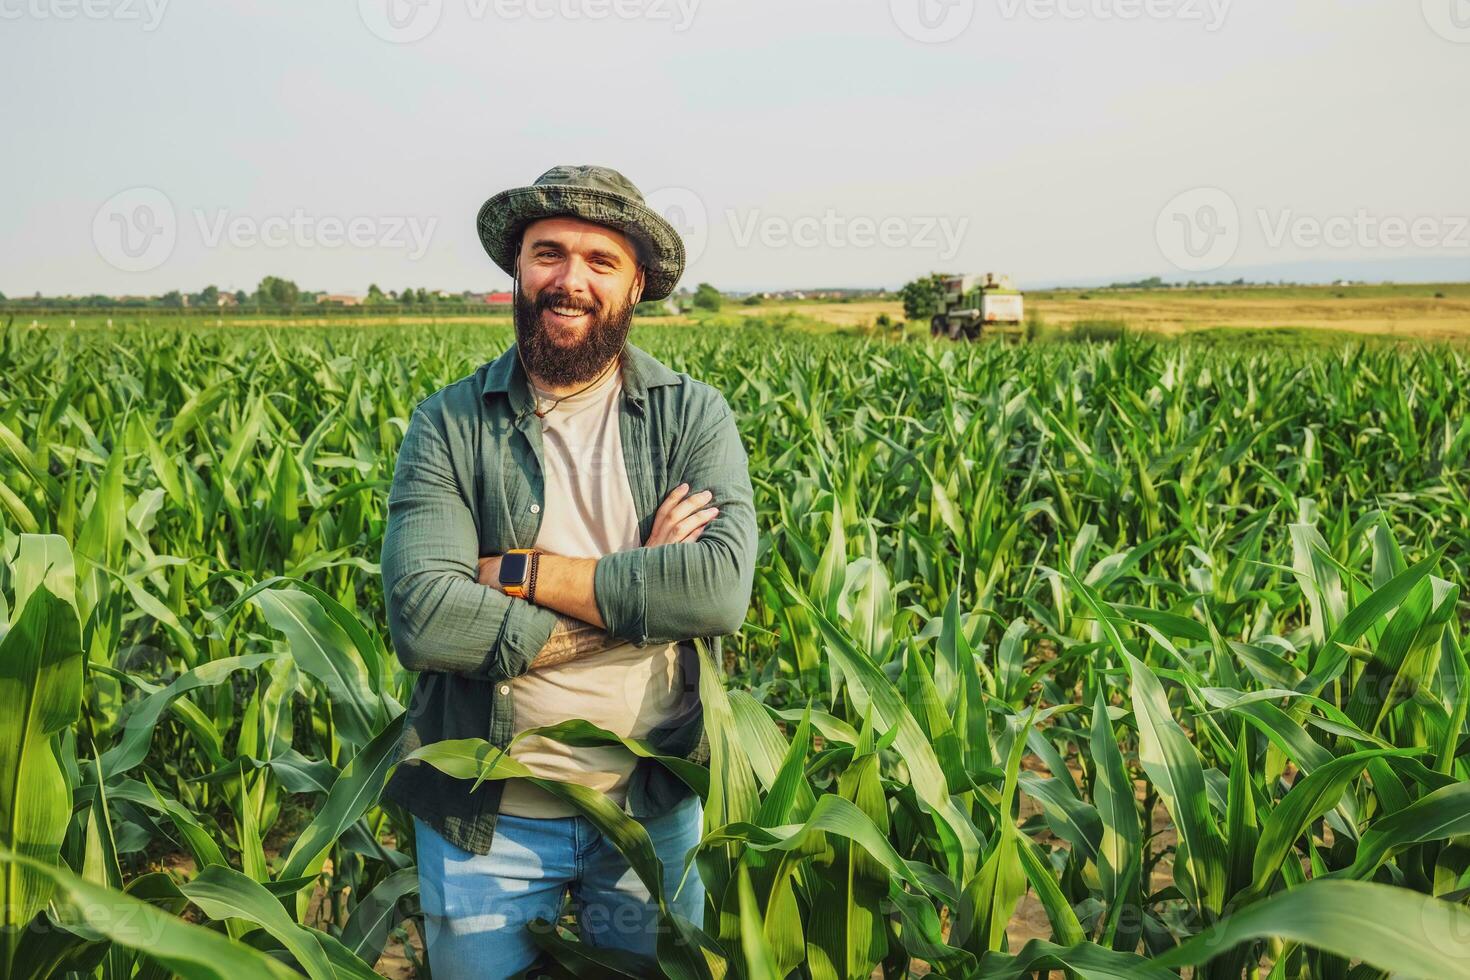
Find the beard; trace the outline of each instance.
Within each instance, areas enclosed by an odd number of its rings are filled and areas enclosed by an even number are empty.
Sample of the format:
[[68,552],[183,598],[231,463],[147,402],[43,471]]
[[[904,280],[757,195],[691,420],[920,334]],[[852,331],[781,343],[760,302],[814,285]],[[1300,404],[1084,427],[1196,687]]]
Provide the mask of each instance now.
[[[604,308],[594,299],[575,300],[559,289],[545,289],[532,300],[518,287],[514,300],[514,321],[518,346],[526,367],[546,384],[559,387],[586,383],[596,377],[623,348],[631,325],[633,307],[631,295],[618,305]],[[576,344],[564,345],[553,338],[544,321],[544,316],[554,305],[590,311],[585,336]]]

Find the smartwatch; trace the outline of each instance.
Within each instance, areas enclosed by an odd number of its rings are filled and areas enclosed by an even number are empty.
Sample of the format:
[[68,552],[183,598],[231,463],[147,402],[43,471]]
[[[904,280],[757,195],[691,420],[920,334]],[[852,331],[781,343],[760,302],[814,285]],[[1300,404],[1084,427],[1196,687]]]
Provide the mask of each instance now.
[[505,594],[514,597],[527,598],[533,583],[533,559],[539,555],[534,549],[511,549],[502,556],[499,571],[499,582]]

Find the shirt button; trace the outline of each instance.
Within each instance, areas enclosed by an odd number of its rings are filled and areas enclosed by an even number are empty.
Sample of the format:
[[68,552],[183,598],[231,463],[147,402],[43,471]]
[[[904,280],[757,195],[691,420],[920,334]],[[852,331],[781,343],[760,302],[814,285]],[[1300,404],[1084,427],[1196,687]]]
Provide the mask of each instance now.
[[509,685],[504,685],[504,684],[500,686],[500,695],[508,695],[510,691]]
[[539,503],[533,503],[530,507],[530,512],[533,514],[538,514],[541,509]]

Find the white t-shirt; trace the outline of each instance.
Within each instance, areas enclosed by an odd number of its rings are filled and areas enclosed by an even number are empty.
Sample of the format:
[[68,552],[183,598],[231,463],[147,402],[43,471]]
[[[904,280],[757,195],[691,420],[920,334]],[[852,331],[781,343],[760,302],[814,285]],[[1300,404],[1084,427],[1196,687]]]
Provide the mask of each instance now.
[[[637,515],[626,470],[619,423],[623,391],[621,370],[614,370],[593,388],[562,400],[542,419],[544,471],[544,514],[534,548],[566,557],[595,557],[641,546]],[[676,643],[639,647],[625,643],[559,666],[530,671],[514,679],[514,732],[579,717],[622,736],[642,737],[675,714],[685,685]],[[533,735],[513,746],[509,754],[540,776],[583,784],[601,791],[621,806],[637,758],[622,746],[575,747]],[[569,816],[579,812],[525,780],[508,780],[500,804],[501,812],[534,817]],[[556,396],[537,388],[541,406],[549,406]]]

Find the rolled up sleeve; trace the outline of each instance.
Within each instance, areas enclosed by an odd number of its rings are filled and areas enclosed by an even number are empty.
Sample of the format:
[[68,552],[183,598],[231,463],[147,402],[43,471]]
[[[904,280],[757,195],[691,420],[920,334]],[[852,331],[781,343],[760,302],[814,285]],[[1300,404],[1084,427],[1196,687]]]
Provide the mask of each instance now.
[[609,633],[638,645],[736,633],[745,619],[753,580],[757,535],[748,460],[733,415],[722,396],[699,431],[680,473],[670,473],[672,482],[688,482],[692,492],[708,489],[719,512],[694,542],[631,549],[603,556],[593,572],[596,603]]
[[556,623],[555,613],[478,583],[478,535],[472,513],[450,461],[446,440],[432,418],[421,409],[414,410],[396,461],[380,560],[390,636],[398,659],[409,670],[454,673],[492,681],[521,675],[546,642]]

